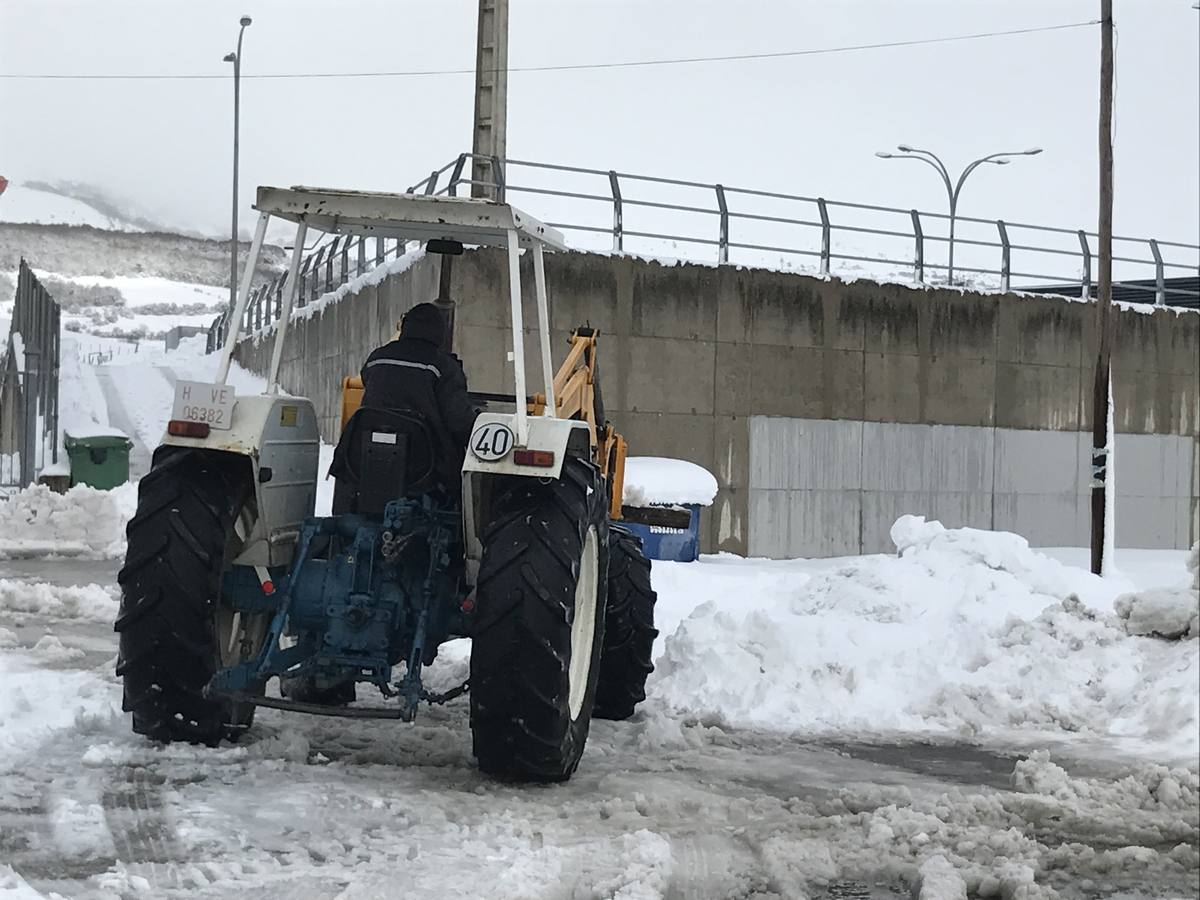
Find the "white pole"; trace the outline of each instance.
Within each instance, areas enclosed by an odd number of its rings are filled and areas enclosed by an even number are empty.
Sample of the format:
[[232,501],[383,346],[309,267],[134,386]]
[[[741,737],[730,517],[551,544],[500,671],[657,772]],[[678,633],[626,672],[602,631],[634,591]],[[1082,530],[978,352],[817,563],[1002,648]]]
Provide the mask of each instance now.
[[236,302],[233,308],[232,317],[215,382],[222,385],[226,381],[236,343],[240,334],[242,321],[249,297],[252,280],[256,269],[270,215],[264,211],[259,218],[249,255],[242,277]]
[[544,268],[544,251],[541,243],[534,243],[533,248],[536,294],[538,310],[540,339],[540,348],[546,400],[545,416],[553,418],[556,414],[556,400],[554,392],[547,293]]
[[517,447],[524,447],[528,446],[527,393],[524,352],[523,317],[519,263],[519,243],[518,232],[510,229],[507,233],[507,248],[509,268],[509,280],[513,345],[512,358],[514,366],[517,434]]
[[279,394],[278,374],[281,362],[283,347],[289,325],[307,228],[306,219],[301,218],[298,224],[294,244],[293,253],[283,291],[283,302],[277,326],[277,332],[272,354],[272,358],[268,381],[268,394]]

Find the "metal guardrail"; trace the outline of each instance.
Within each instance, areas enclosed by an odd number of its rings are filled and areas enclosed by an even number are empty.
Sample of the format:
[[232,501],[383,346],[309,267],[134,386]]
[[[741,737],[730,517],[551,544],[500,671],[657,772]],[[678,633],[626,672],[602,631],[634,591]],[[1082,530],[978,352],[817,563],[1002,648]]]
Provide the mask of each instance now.
[[[867,277],[926,285],[946,284],[937,274],[949,270],[936,250],[949,247],[949,215],[679,179],[462,153],[411,187],[407,192],[450,197],[479,184],[504,202],[515,193],[539,198],[538,215],[554,227],[573,234],[577,248],[736,265],[791,268],[822,276]],[[1047,290],[1046,285],[1059,285],[1084,299],[1094,294],[1093,267],[1098,239],[1095,232],[957,215],[956,261],[956,285],[981,290]],[[1200,272],[1200,245],[1154,239],[1114,236],[1114,277],[1125,294],[1158,305],[1200,306],[1200,291],[1177,283]],[[404,251],[403,240],[341,236],[317,245],[301,262],[296,309]],[[278,319],[285,274],[253,291],[242,322],[244,334],[258,332]],[[224,314],[209,327],[208,352],[223,345],[228,326]],[[480,159],[492,176],[486,181],[473,181],[468,163]]]
[[[295,309],[303,308],[320,297],[377,266],[404,253],[404,240],[348,235],[338,235],[329,240],[322,239],[302,261],[299,274]],[[260,331],[274,323],[279,318],[286,272],[252,290],[242,321],[242,332],[248,334]],[[227,311],[221,315],[210,325],[207,342],[207,352],[211,353],[223,345],[228,330]]]
[[21,258],[12,320],[0,360],[0,489],[19,489],[33,483],[40,471],[50,462],[58,463],[59,375],[61,331],[59,306],[37,279],[25,260]]
[[[570,200],[570,217],[547,224],[582,235],[604,236],[612,253],[630,252],[630,239],[641,240],[653,256],[661,256],[664,242],[707,248],[707,261],[689,252],[684,258],[718,263],[771,264],[774,255],[813,259],[815,274],[861,274],[864,267],[893,278],[906,273],[916,285],[935,284],[948,265],[931,258],[930,247],[949,246],[949,215],[685,180],[511,159],[503,160],[463,153],[408,189],[410,193],[456,196],[463,186],[483,185],[504,202],[514,194],[532,194],[548,202]],[[1008,291],[1038,284],[1077,283],[1080,297],[1089,296],[1098,237],[1094,232],[956,215],[954,221],[969,232],[953,242],[958,253],[966,252],[972,264],[954,267],[971,277],[954,283],[974,288]],[[1115,236],[1113,269],[1124,272],[1118,283],[1159,305],[1179,300],[1190,306],[1200,301],[1200,291],[1168,285],[1172,275],[1195,275],[1200,269],[1200,245],[1145,238]],[[473,181],[467,163],[478,158],[485,160],[492,175],[488,182]],[[630,215],[640,213],[647,225],[630,228]],[[777,237],[790,231],[795,239],[781,244]],[[583,206],[581,200],[599,213],[580,215]],[[906,249],[903,254],[888,251],[898,243]],[[694,226],[680,231],[689,219]]]

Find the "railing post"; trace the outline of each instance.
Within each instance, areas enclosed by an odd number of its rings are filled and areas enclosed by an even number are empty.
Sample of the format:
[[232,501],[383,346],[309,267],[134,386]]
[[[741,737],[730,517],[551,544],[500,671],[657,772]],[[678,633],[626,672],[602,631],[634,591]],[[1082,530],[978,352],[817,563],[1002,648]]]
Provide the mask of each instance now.
[[334,241],[326,247],[325,262],[325,292],[333,291],[333,276],[334,260],[338,253],[338,244],[342,241],[344,236],[337,236]]
[[613,252],[618,253],[623,252],[623,214],[622,197],[618,177],[616,171],[610,170],[608,174],[613,201]]
[[820,276],[825,277],[830,275],[831,255],[831,229],[826,200],[822,198],[816,198],[821,225]]
[[342,240],[341,257],[341,263],[339,277],[339,285],[344,284],[349,280],[348,269],[349,271],[349,247],[351,239],[351,235],[344,235]]
[[309,270],[313,260],[311,256],[303,260],[298,279],[298,288],[296,296],[296,303],[297,307],[302,307],[306,305],[307,300],[308,280]]
[[496,201],[502,203],[506,202],[505,174],[501,160],[493,155],[490,159],[496,191]]
[[715,189],[720,216],[719,223],[719,237],[718,241],[719,251],[719,264],[728,263],[729,253],[729,221],[727,204],[723,185],[716,184]]
[[1001,246],[1002,255],[1000,277],[1001,275],[1001,292],[1008,292],[1010,288],[1011,266],[1011,247],[1007,233],[1006,225],[1003,220],[997,220],[997,225]]
[[1086,233],[1080,229],[1077,233],[1081,248],[1083,264],[1081,283],[1081,295],[1082,299],[1087,300],[1091,298],[1091,256]]
[[427,195],[431,195],[435,193],[438,176],[437,170],[434,170],[428,180],[424,193]]
[[356,274],[360,275],[364,272],[366,267],[365,254],[365,248],[366,236],[359,236],[357,246],[357,267]]
[[1156,284],[1155,297],[1155,306],[1164,306],[1166,301],[1165,296],[1165,289],[1164,266],[1159,246],[1156,239],[1150,239],[1149,244],[1155,263],[1155,280]]
[[448,189],[449,196],[453,197],[457,197],[457,186],[460,181],[466,158],[466,153],[460,153],[456,160],[454,167],[452,171]]
[[923,230],[918,211],[915,209],[910,210],[914,235],[914,279],[916,283],[921,285],[925,284],[924,271],[924,241]]
[[375,265],[381,265],[385,258],[385,247],[384,238],[378,236],[374,238],[375,244]]

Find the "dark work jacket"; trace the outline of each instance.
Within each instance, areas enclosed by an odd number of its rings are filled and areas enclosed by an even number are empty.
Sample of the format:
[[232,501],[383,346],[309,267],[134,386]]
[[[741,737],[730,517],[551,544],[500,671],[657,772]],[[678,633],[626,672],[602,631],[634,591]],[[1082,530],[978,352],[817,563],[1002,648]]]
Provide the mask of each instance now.
[[428,424],[436,444],[437,468],[444,486],[457,492],[467,445],[478,409],[470,401],[462,362],[453,354],[442,351],[435,343],[419,338],[402,336],[372,351],[361,371],[364,386],[363,407],[412,411],[422,416]]

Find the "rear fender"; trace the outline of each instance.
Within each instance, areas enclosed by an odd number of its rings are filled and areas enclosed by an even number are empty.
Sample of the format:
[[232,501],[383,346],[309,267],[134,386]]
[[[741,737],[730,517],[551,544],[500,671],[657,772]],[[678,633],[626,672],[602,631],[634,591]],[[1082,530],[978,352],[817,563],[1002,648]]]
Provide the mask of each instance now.
[[233,412],[231,429],[212,430],[206,438],[163,437],[163,445],[201,449],[244,457],[249,464],[255,489],[256,513],[247,535],[243,551],[233,562],[239,565],[280,566],[290,564],[302,521],[314,514],[320,439],[313,405],[308,399],[275,395],[237,396]]
[[512,476],[545,479],[560,478],[563,462],[568,456],[587,457],[591,455],[590,433],[587,422],[534,415],[528,418],[529,436],[527,446],[519,449],[544,450],[554,453],[553,465],[545,467],[516,464],[511,452],[498,460],[484,460],[472,450],[480,428],[490,423],[504,424],[516,434],[516,415],[501,413],[482,413],[476,420],[463,467],[463,503],[466,573],[468,584],[475,584],[483,550],[481,538],[483,530],[492,517],[491,498],[497,481]]

